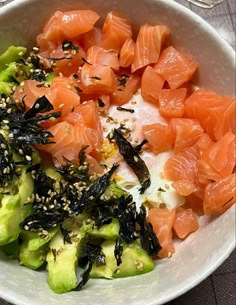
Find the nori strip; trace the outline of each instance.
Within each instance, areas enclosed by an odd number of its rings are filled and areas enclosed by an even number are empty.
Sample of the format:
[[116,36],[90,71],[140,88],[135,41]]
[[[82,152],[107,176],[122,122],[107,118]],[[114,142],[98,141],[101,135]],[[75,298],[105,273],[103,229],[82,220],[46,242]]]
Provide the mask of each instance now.
[[136,111],[134,109],[130,109],[119,106],[118,105],[117,110],[122,111],[131,112],[129,113],[133,113]]
[[144,161],[142,160],[137,151],[131,144],[123,135],[121,131],[118,129],[114,129],[110,135],[109,136],[110,140],[114,139],[119,149],[120,154],[122,155],[125,161],[132,169],[138,178],[142,187],[139,190],[141,194],[145,192],[145,190],[149,187],[151,183],[149,170],[148,169]]
[[76,52],[78,51],[78,47],[74,45],[72,41],[68,40],[63,40],[62,45],[62,49],[63,51],[70,50],[75,50]]
[[151,256],[156,256],[158,253],[162,248],[156,235],[153,230],[152,224],[146,221],[146,211],[144,206],[142,206],[141,205],[139,214],[137,216],[137,223],[139,224],[140,228],[140,239],[142,248],[147,251],[147,253]]
[[115,247],[114,251],[114,255],[116,259],[117,265],[118,267],[122,262],[123,247],[122,240],[120,239],[116,239]]

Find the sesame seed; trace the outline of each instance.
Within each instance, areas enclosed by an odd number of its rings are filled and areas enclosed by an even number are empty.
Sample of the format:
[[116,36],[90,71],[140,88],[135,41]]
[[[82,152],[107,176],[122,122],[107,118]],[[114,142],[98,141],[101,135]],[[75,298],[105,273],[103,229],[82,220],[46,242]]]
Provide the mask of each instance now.
[[134,156],[134,160],[137,164],[138,160],[138,157],[136,156]]
[[26,155],[25,158],[27,161],[31,161],[33,159],[28,155]]

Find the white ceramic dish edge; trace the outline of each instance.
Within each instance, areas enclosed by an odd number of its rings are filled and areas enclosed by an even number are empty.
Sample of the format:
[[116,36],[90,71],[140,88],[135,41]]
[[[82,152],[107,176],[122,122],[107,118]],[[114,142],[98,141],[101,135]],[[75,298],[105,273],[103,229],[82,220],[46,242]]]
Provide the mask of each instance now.
[[[157,303],[155,300],[147,305],[153,305],[162,304],[184,293],[196,285],[203,280],[219,266],[230,254],[233,250],[235,246],[235,237],[236,236],[232,235],[230,240],[227,241],[227,246],[221,254],[214,261],[209,268],[205,268],[202,273],[197,276],[189,282],[187,286],[180,286],[176,291],[165,297],[165,296],[158,300]],[[219,41],[219,42],[228,54],[230,60],[235,67],[235,54],[233,50],[222,38],[216,31],[198,16],[188,11],[187,9],[172,1],[169,5],[177,8],[185,14],[187,14],[196,20],[197,23],[203,24],[205,28],[210,34],[215,39]],[[17,295],[12,294],[12,292],[8,291],[4,291],[0,290],[0,295],[5,299],[16,304],[23,305],[29,304],[22,300],[22,301],[18,299]],[[9,10],[13,10],[17,7],[23,3],[27,3],[31,1],[23,0],[19,0],[9,4],[2,8],[1,7],[0,16],[6,14]],[[235,209],[232,209],[226,213],[234,213]],[[166,1],[157,1],[163,3]]]

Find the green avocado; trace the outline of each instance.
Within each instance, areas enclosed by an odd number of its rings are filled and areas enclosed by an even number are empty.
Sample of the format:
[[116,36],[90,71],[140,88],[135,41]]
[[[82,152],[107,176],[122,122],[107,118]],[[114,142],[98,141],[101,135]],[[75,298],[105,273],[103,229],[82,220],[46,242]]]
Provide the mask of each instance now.
[[0,96],[3,95],[8,96],[12,94],[12,89],[15,85],[15,83],[6,82],[0,81]]
[[119,222],[117,219],[113,219],[111,223],[103,225],[99,229],[95,228],[90,231],[89,234],[96,238],[110,239],[114,240],[118,238],[119,236],[119,231],[120,227]]
[[11,46],[1,55],[0,56],[0,72],[4,70],[8,67],[8,65],[14,62],[16,62],[20,60],[23,57],[27,50],[26,48],[19,46],[20,47]]
[[104,253],[106,260],[106,265],[98,266],[94,264],[90,274],[91,278],[116,278],[133,276],[143,274],[149,272],[153,270],[155,265],[153,259],[147,254],[145,250],[143,250],[137,241],[131,245],[124,244],[123,249],[122,259],[122,263],[118,266],[114,255],[115,246],[115,242],[111,240],[107,240],[102,243],[102,252]]
[[49,230],[48,234],[44,236],[40,235],[37,233],[26,231],[21,231],[20,236],[23,241],[20,246],[19,258],[20,264],[25,266],[31,269],[37,269],[43,265],[46,260],[46,256],[48,251],[48,244],[49,242],[57,232],[58,228],[57,227],[50,230]]
[[0,246],[11,242],[17,239],[19,235],[20,231],[20,224],[31,212],[31,196],[33,192],[34,188],[34,183],[31,174],[26,172],[26,167],[24,166],[19,177],[14,177],[12,182],[10,186],[3,192],[5,193],[0,193]]
[[47,245],[45,245],[36,250],[30,251],[29,248],[29,241],[25,240],[20,246],[19,259],[20,264],[25,266],[28,268],[35,270],[39,268],[43,265],[46,260],[47,249],[48,251]]
[[69,230],[74,233],[70,237],[71,241],[70,243],[66,242],[63,235],[60,230],[52,239],[49,245],[49,251],[46,258],[47,263],[48,279],[48,283],[51,289],[56,293],[61,294],[72,290],[76,288],[78,284],[77,274],[78,264],[78,259],[80,248],[81,241],[85,235],[81,231],[76,218],[67,221],[63,225],[63,229]]

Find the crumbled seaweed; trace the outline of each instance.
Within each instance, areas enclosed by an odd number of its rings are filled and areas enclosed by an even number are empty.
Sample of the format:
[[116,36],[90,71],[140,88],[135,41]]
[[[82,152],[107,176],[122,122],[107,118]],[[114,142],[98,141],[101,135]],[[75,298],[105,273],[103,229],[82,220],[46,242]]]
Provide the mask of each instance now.
[[92,76],[89,78],[97,80],[101,80],[101,78],[96,76]]
[[88,282],[90,273],[92,269],[93,263],[97,266],[101,266],[106,264],[105,256],[102,252],[101,244],[103,241],[103,239],[93,239],[89,238],[89,239],[85,241],[80,254],[78,262],[79,266],[83,268],[84,270],[82,276],[82,278],[75,290],[81,290],[86,283]]
[[77,80],[79,79],[79,76],[75,73],[74,72],[73,77],[76,81]]
[[[33,73],[31,78],[34,80],[39,81],[37,82],[42,82],[46,81],[46,77],[45,73],[41,70]],[[44,85],[43,83],[42,85]]]
[[98,103],[99,107],[104,107],[105,105],[105,103],[103,102],[101,98],[97,98]]
[[161,187],[160,188],[159,186],[158,191],[162,192],[166,192],[166,190]]
[[68,40],[63,40],[62,45],[62,49],[63,51],[70,50],[75,50],[76,52],[78,51],[78,47],[74,45],[72,41]]
[[57,252],[57,250],[53,248],[51,249],[54,261],[55,262],[56,262]]
[[122,262],[123,247],[122,240],[120,239],[116,239],[115,247],[114,251],[114,255],[116,259],[117,265],[118,267]]
[[139,153],[140,153],[143,147],[147,142],[148,144],[148,140],[144,139],[141,143],[136,146],[135,145],[135,150]]
[[151,256],[156,256],[162,248],[156,235],[153,230],[151,223],[147,222],[146,219],[146,211],[144,206],[140,206],[140,211],[137,216],[137,223],[139,224],[140,228],[140,239],[142,248],[147,251],[147,253]]
[[82,146],[82,147],[79,153],[79,154],[78,158],[79,156],[79,164],[82,165],[85,163],[86,157],[86,150],[89,146],[90,145],[86,145]]
[[9,182],[11,182],[14,176],[15,172],[15,163],[13,162],[13,158],[12,153],[6,140],[2,134],[0,132],[0,187],[6,186]]
[[88,281],[90,277],[89,278],[90,274],[90,273],[92,269],[93,263],[92,261],[88,260],[88,262],[86,266],[85,266],[82,274],[82,278],[78,285],[74,290],[76,291],[80,291],[85,285]]
[[63,225],[61,223],[60,228],[61,232],[63,236],[64,241],[64,245],[66,243],[72,244],[71,238],[70,235],[71,231],[67,230],[64,228],[63,229]]
[[36,116],[37,114],[46,112],[47,111],[53,110],[53,106],[52,105],[49,101],[46,96],[41,96],[43,97],[38,98],[30,109],[26,112],[25,113],[24,118],[27,119],[31,118]]
[[125,87],[126,86],[126,82],[127,82],[126,78],[120,78],[122,79],[118,79],[119,84],[117,85],[120,86],[124,86]]
[[117,207],[114,210],[114,215],[118,220],[120,225],[120,229],[119,233],[121,238],[125,240],[128,244],[131,244],[136,238],[135,232],[136,230],[136,213],[137,215],[135,202],[133,202],[133,198],[131,194],[127,196],[122,196],[119,198]]
[[123,135],[121,131],[118,129],[114,129],[110,135],[109,136],[109,140],[114,139],[119,149],[120,154],[122,155],[125,161],[132,169],[138,178],[140,182],[141,186],[140,191],[141,194],[145,192],[145,190],[149,187],[151,183],[149,170],[148,169],[145,163],[141,158],[136,150],[128,141]]
[[77,86],[74,86],[74,87],[76,90],[78,94],[78,95],[83,92],[83,90]]
[[29,231],[36,232],[42,231],[43,230],[47,230],[58,225],[62,223],[68,215],[66,212],[62,213],[62,210],[53,209],[49,209],[45,211],[43,211],[43,214],[41,209],[35,209],[30,216],[26,217],[26,218],[21,224],[22,227],[25,228],[25,226],[28,226]]
[[31,63],[33,64],[34,68],[38,69],[42,69],[41,68],[40,58],[39,57],[35,55],[31,55],[30,58],[29,57]]
[[38,195],[40,197],[47,196],[49,191],[54,189],[53,188],[54,180],[48,176],[46,174],[40,167],[40,164],[36,164],[32,166],[26,171],[33,173],[32,172],[34,173],[34,182],[35,180],[34,187],[34,193]]
[[81,197],[79,201],[70,204],[70,207],[73,212],[77,214],[81,213],[86,207],[89,203],[89,202],[98,200],[99,198],[105,191],[110,182],[111,177],[119,165],[118,164],[114,164],[110,170],[106,173],[97,179],[84,191],[83,192]]
[[58,168],[58,172],[64,177],[66,181],[73,183],[80,181],[87,182],[89,181],[89,168],[87,164],[85,164],[86,156],[85,152],[88,147],[89,146],[83,146],[80,151],[78,155],[79,161],[79,166],[76,164],[70,161],[65,158],[63,159],[67,162],[62,166]]
[[9,122],[9,129],[11,136],[10,140],[12,144],[12,150],[21,149],[24,151],[26,145],[42,144],[46,144],[53,143],[52,139],[53,135],[44,128],[40,123],[52,119],[60,117],[60,112],[54,112],[47,114],[41,114],[44,112],[53,109],[52,106],[45,96],[37,99],[31,109],[26,112],[24,110],[24,99],[22,102],[23,107],[21,108],[15,106],[10,113],[5,115]]
[[136,111],[134,109],[130,109],[119,106],[118,105],[117,110],[122,111],[131,112],[129,113],[133,113]]
[[70,56],[62,56],[64,57],[56,58],[52,57],[48,58],[48,60],[55,61],[67,60],[71,60],[73,58]]
[[81,56],[81,60],[85,63],[89,65],[93,65],[87,61],[86,58],[82,57]]

